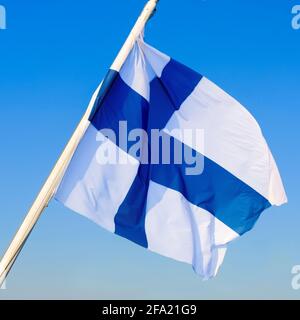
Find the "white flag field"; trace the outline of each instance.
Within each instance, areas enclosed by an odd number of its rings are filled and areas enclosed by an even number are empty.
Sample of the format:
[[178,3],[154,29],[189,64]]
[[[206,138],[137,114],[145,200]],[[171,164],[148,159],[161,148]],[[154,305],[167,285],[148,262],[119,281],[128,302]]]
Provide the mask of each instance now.
[[240,103],[204,76],[155,49],[144,42],[140,36],[120,70],[111,69],[109,75],[111,84],[101,98],[94,96],[91,102],[94,106],[89,125],[72,158],[56,191],[55,198],[72,210],[90,219],[105,229],[159,254],[192,265],[196,273],[206,279],[216,276],[225,256],[228,244],[253,228],[263,211],[273,205],[279,206],[288,201],[277,166],[256,120]]

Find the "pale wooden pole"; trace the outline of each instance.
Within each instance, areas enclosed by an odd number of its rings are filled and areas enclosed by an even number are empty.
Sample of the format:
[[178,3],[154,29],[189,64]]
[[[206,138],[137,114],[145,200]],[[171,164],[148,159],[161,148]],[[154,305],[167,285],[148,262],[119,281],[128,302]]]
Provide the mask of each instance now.
[[[46,181],[28,213],[4,255],[0,263],[0,285],[4,281],[23,246],[42,213],[49,203],[53,196],[78,145],[86,131],[90,123],[89,118],[94,105],[100,90],[104,88],[101,86],[106,84],[102,82],[94,93],[87,109],[85,113],[53,169]],[[123,46],[117,56],[111,67],[112,70],[119,71],[124,63],[133,47],[136,40],[143,30],[147,22],[155,10],[158,0],[150,0],[145,6],[141,14],[135,24]]]

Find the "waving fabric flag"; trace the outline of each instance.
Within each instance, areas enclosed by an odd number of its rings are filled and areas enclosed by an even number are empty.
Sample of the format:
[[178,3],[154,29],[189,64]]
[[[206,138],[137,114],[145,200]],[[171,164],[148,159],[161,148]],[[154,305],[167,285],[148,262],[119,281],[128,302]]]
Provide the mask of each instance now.
[[[263,210],[273,205],[281,205],[287,201],[278,169],[258,124],[248,111],[233,98],[208,79],[148,45],[140,37],[120,71],[111,71],[114,79],[104,98],[96,102],[91,122],[72,159],[56,193],[56,199],[69,208],[92,220],[104,228],[159,254],[193,265],[194,270],[205,279],[215,276],[223,261],[228,243],[242,235],[253,227]],[[160,135],[169,137],[172,144],[170,161],[153,161],[150,134],[155,129],[160,130]],[[175,148],[179,147],[202,159],[203,169],[196,174],[188,174],[190,163],[174,161]],[[187,135],[181,133],[188,130],[203,130],[203,140],[196,142]],[[145,134],[139,137],[139,151],[135,153],[128,150],[135,149],[135,129],[142,129]],[[125,125],[128,136],[124,135]]]

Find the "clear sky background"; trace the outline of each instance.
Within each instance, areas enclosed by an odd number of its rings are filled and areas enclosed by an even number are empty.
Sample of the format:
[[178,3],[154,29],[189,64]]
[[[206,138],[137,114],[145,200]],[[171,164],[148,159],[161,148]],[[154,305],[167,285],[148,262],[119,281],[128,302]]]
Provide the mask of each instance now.
[[[253,231],[231,244],[221,270],[216,279],[204,282],[195,274],[190,266],[153,254],[128,241],[106,231],[84,218],[70,211],[54,201],[42,216],[18,259],[7,281],[7,290],[0,290],[0,299],[18,298],[83,299],[162,299],[285,298],[300,299],[300,291],[294,291],[291,286],[293,265],[300,264],[299,162],[300,118],[300,31],[291,28],[291,8],[300,1],[278,0],[254,0],[250,1],[232,0],[161,0],[156,14],[146,28],[146,41],[176,59],[190,66],[215,82],[245,105],[260,123],[282,174],[290,203],[280,208],[271,208],[264,213]],[[0,0],[7,10],[7,30],[0,32],[0,255],[4,251],[84,111],[94,90],[108,69],[144,4],[145,0],[87,0],[83,1],[65,0]]]

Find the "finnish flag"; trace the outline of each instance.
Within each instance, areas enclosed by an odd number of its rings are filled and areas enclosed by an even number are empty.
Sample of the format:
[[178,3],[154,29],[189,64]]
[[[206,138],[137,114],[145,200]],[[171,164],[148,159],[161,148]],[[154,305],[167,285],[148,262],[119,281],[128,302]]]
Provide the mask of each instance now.
[[237,101],[208,79],[148,45],[139,37],[121,70],[110,70],[111,85],[100,99],[94,96],[92,100],[94,107],[88,128],[73,156],[55,195],[56,199],[72,210],[90,219],[104,228],[154,252],[193,265],[194,270],[205,279],[214,277],[223,261],[228,243],[242,235],[253,227],[262,212],[272,205],[282,205],[287,199],[278,169],[258,124],[249,112]]

